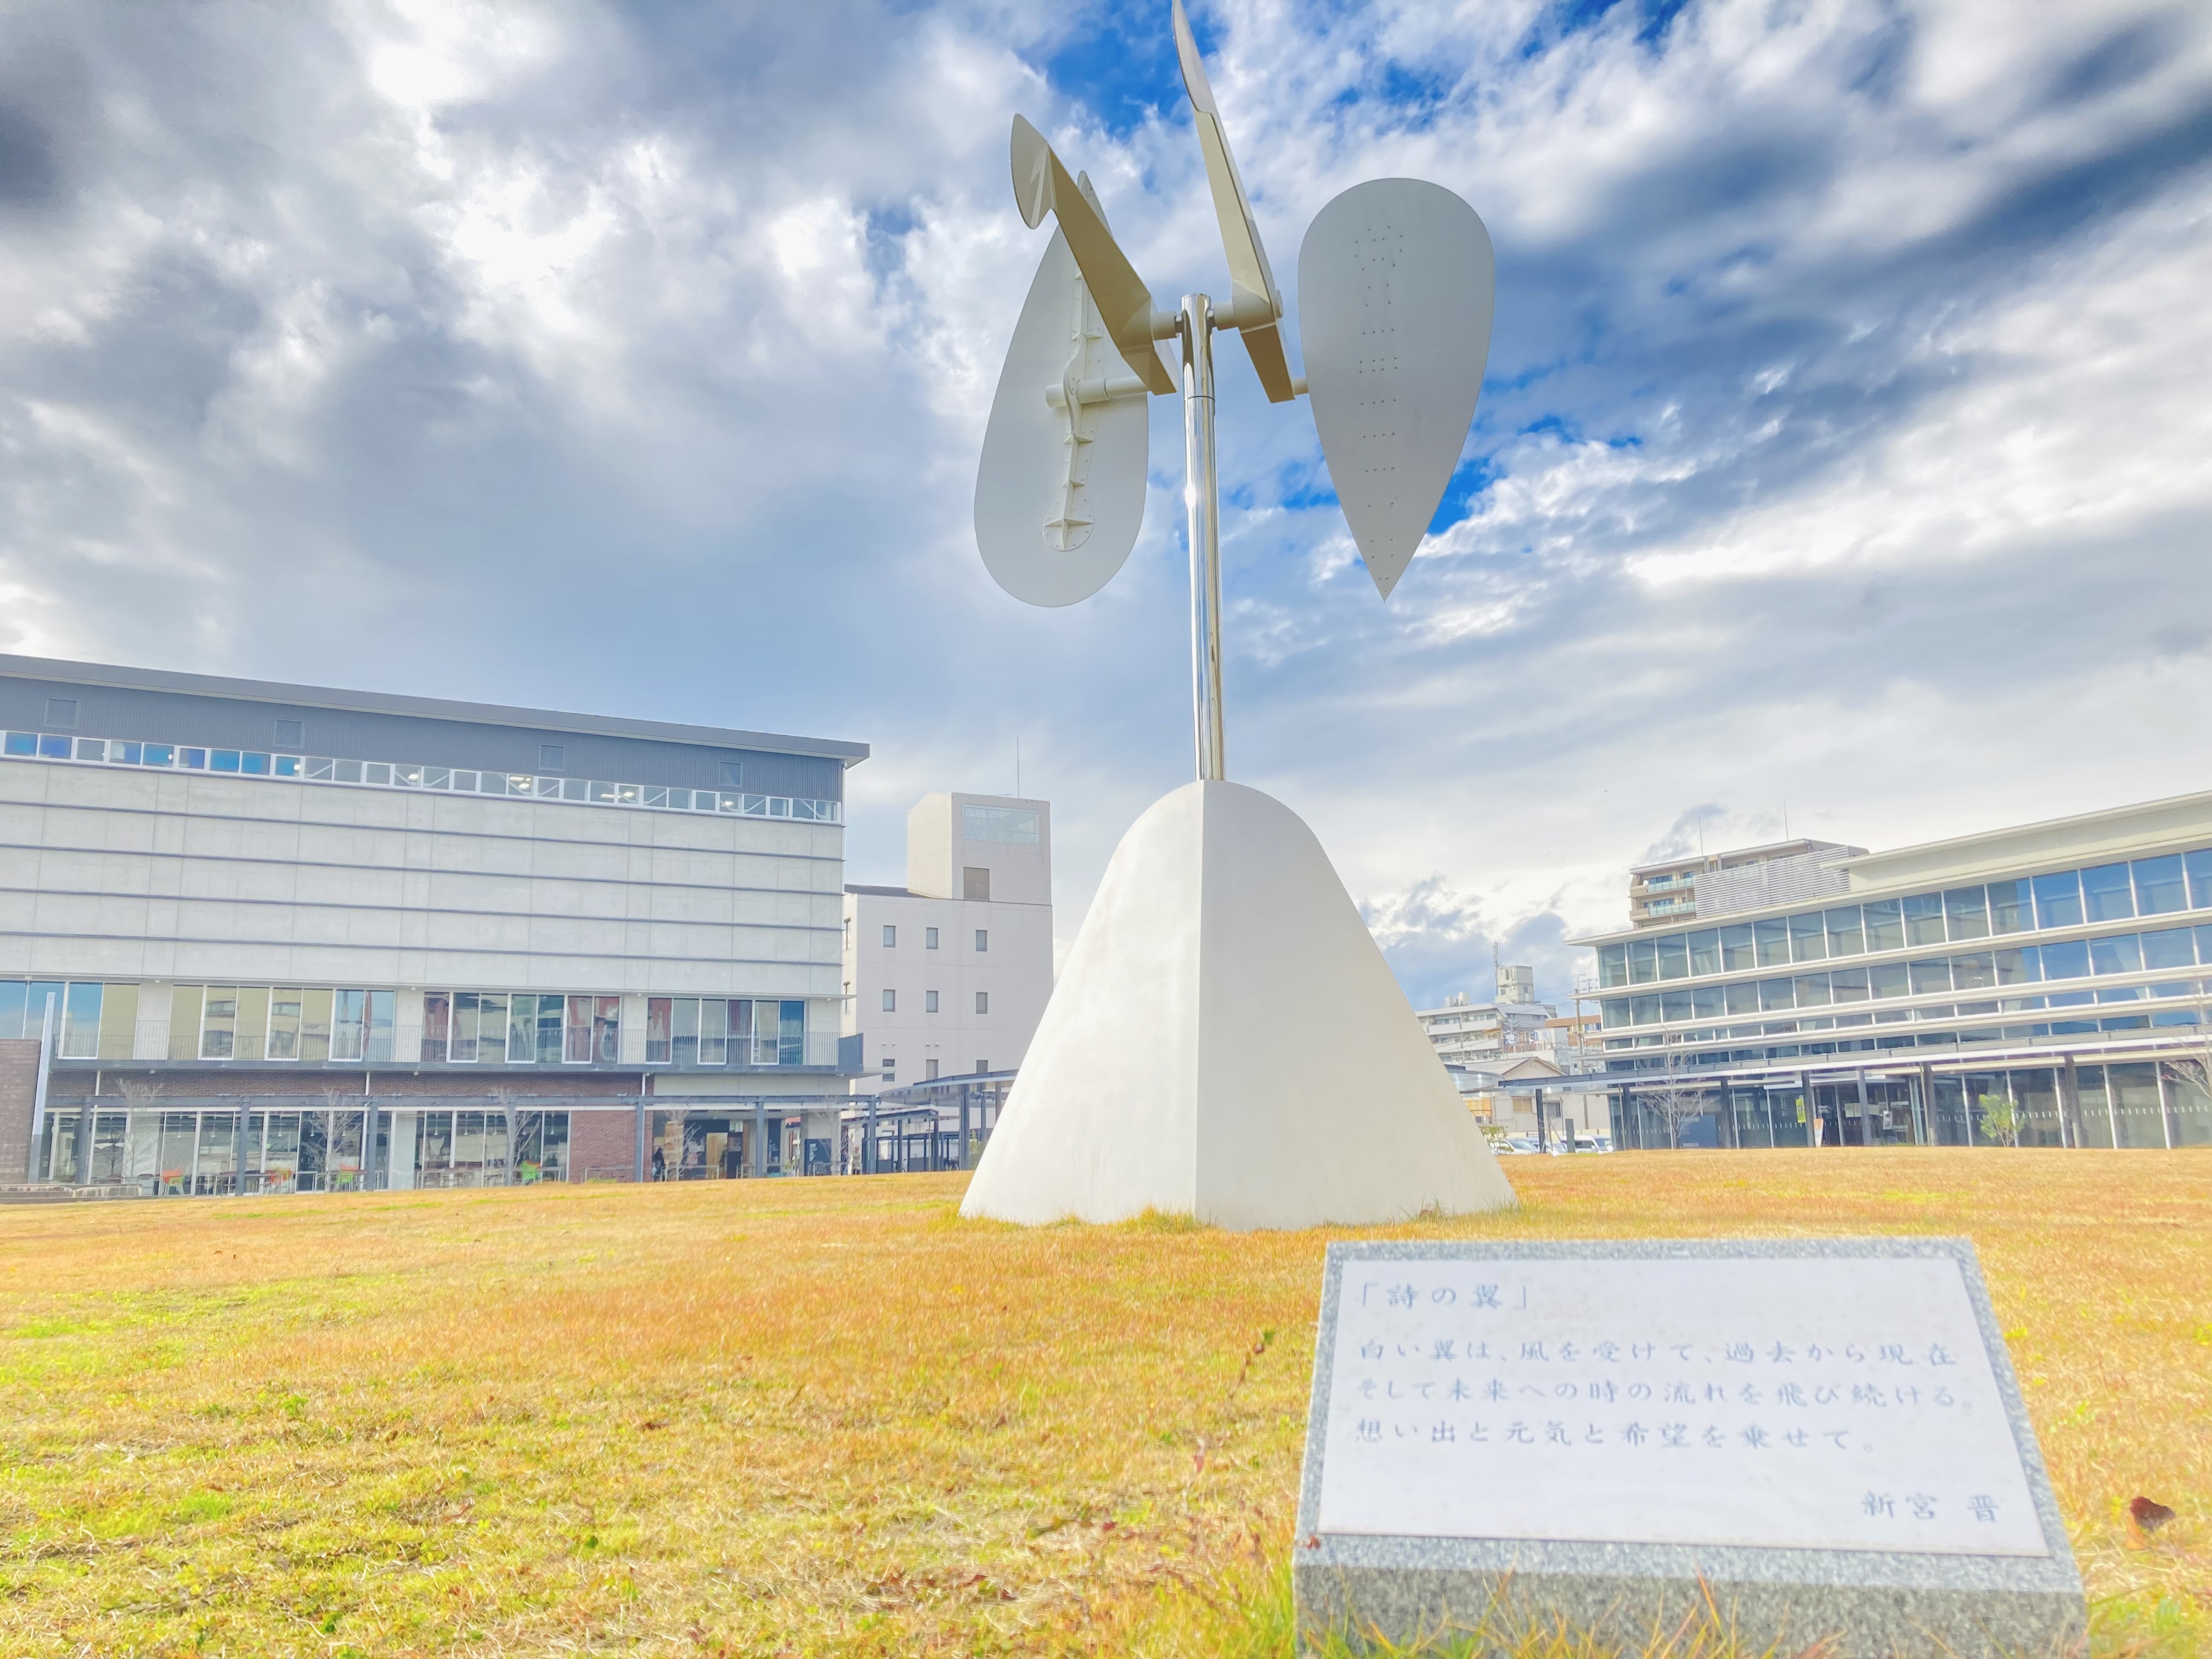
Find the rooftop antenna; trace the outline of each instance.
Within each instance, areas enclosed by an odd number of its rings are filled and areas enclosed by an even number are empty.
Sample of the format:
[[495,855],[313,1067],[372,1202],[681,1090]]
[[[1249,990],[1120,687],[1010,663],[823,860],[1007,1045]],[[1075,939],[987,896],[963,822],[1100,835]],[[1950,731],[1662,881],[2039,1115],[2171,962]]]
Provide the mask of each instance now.
[[[1304,376],[1293,373],[1280,325],[1286,311],[1182,0],[1170,19],[1227,266],[1227,298],[1193,291],[1161,305],[1116,240],[1087,175],[1071,173],[1038,130],[1016,114],[1009,147],[1016,204],[1026,225],[1056,224],[1017,320],[985,434],[974,506],[978,550],[992,577],[1014,598],[1043,607],[1078,604],[1111,581],[1133,548],[1146,505],[1150,398],[1182,394],[1195,777],[1141,816],[1114,854],[962,1206],[963,1213],[1026,1221],[1122,1219],[1152,1208],[1231,1226],[1299,1226],[1498,1207],[1513,1195],[1316,836],[1280,802],[1226,781],[1213,334],[1236,331],[1270,404],[1309,397],[1325,466],[1370,578],[1387,601],[1435,516],[1472,426],[1491,334],[1496,271],[1489,233],[1467,202],[1437,185],[1401,178],[1361,182],[1327,203],[1305,234],[1297,264]],[[1343,1133],[1343,1101],[1368,1101],[1357,1137]],[[1146,1127],[1133,1134],[1127,1112],[1143,1099]],[[1127,1042],[1133,1028],[1163,1034],[1147,1045]]]

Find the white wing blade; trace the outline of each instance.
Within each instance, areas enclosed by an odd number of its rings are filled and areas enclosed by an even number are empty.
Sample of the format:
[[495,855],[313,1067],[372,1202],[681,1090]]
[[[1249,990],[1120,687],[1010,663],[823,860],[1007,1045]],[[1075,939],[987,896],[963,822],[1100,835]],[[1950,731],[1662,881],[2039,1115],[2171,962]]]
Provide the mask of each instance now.
[[1455,193],[1424,180],[1386,179],[1364,182],[1339,195],[1317,216],[1301,247],[1298,269],[1300,324],[1309,391],[1328,471],[1357,544],[1381,594],[1387,599],[1427,532],[1457,463],[1476,408],[1492,327],[1495,288],[1494,255],[1487,231],[1472,208]]
[[987,429],[976,488],[975,520],[979,550],[990,574],[1007,592],[1032,605],[1062,606],[1085,599],[1112,580],[1133,546],[1145,507],[1148,438],[1148,395],[1145,383],[1126,371],[1062,232],[1054,231],[1018,320]]
[[1109,335],[1127,364],[1153,392],[1169,396],[1179,388],[1160,358],[1153,344],[1152,297],[1149,289],[1132,267],[1093,201],[1075,183],[1046,140],[1023,117],[1014,117],[1011,146],[1013,178],[1018,205],[1026,222],[1035,228],[1048,210],[1055,216],[1097,305]]
[[1182,72],[1190,100],[1232,283],[1236,309],[1245,316],[1264,315],[1266,321],[1243,321],[1239,331],[1268,398],[1274,402],[1289,402],[1295,397],[1277,320],[1285,311],[1247,196],[1229,145],[1182,0],[1173,0],[1172,23]]

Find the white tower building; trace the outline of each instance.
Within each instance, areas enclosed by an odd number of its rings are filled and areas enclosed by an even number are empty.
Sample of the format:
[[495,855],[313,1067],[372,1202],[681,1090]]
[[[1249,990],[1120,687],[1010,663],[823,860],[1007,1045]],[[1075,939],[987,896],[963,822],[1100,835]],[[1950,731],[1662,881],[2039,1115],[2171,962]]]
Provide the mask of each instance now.
[[844,903],[845,1032],[862,1035],[864,1073],[854,1086],[855,1093],[1020,1066],[1054,987],[1049,804],[1045,801],[954,793],[927,795],[908,815],[908,880],[903,887],[848,885]]

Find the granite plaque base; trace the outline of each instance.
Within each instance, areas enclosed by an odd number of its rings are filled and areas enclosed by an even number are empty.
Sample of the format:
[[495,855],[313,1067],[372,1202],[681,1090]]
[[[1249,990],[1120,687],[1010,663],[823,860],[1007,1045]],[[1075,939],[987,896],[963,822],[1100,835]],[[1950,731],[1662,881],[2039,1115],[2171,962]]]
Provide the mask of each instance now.
[[1960,1239],[1540,1243],[1339,1243],[1329,1247],[1292,1573],[1300,1626],[1309,1643],[1333,1632],[1354,1644],[1508,1646],[1517,1633],[1561,1623],[1641,1652],[1656,1634],[1716,1622],[1748,1653],[1818,1651],[1824,1659],[2069,1659],[2087,1648],[2081,1584],[1970,1243]]

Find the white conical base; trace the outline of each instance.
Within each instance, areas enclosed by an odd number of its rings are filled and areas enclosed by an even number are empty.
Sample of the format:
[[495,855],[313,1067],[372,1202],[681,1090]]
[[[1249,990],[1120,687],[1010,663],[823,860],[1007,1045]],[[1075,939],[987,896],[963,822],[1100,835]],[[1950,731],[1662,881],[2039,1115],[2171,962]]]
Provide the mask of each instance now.
[[1515,1195],[1313,833],[1286,807],[1253,788],[1211,781],[1185,786],[1150,808],[1117,848],[963,1202],[962,1214],[1030,1223],[1127,1219],[1150,1209],[1238,1229],[1394,1222],[1431,1210],[1467,1213],[1512,1205]]

